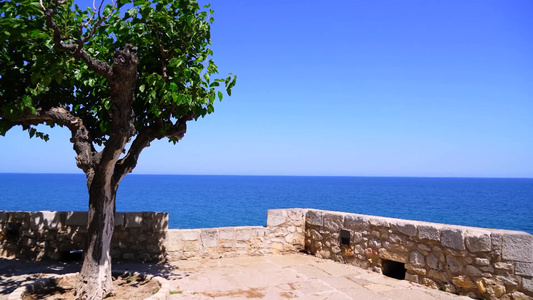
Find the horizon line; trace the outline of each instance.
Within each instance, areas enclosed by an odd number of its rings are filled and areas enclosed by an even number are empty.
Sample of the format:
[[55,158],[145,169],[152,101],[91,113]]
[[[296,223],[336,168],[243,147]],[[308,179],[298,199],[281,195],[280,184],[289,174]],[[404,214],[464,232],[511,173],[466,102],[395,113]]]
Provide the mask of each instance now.
[[[428,176],[398,175],[297,175],[253,174],[190,174],[156,173],[139,173],[133,174],[127,174],[133,176],[143,175],[146,176],[224,176],[247,177],[343,177],[366,178],[451,178],[462,179],[460,178],[469,179],[533,179],[533,177],[514,177],[492,176],[444,176],[432,175]],[[34,175],[38,174],[45,175],[86,175],[82,172],[80,173],[60,172],[0,172],[0,174],[17,174],[21,175],[23,174]]]

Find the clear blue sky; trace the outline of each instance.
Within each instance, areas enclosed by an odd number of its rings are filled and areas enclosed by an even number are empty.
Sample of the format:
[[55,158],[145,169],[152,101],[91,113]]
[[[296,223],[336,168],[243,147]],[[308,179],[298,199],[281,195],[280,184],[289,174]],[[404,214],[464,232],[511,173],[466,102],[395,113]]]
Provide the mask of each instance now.
[[[241,1],[225,0],[212,2],[215,20],[212,31],[215,59],[223,75],[231,71],[239,77],[232,97],[218,103],[215,113],[190,124],[185,138],[175,146],[165,141],[154,142],[142,155],[134,173],[195,174],[392,176],[529,177],[533,177],[533,17],[533,0],[492,1]],[[0,139],[0,172],[49,172],[82,173],[76,167],[69,132],[61,128],[52,130],[50,142],[27,138],[28,134],[16,128]]]

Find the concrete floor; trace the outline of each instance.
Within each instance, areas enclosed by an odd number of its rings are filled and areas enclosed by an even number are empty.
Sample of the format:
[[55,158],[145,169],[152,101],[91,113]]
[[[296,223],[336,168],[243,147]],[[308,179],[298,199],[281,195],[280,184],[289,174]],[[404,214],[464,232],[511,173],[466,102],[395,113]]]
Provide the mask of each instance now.
[[170,277],[171,299],[290,299],[294,298],[309,299],[333,299],[337,300],[350,299],[415,299],[419,300],[442,299],[471,299],[468,297],[455,295],[426,287],[406,281],[390,278],[377,273],[351,266],[302,254],[293,255],[229,258],[210,260],[179,261],[170,263],[174,268]]

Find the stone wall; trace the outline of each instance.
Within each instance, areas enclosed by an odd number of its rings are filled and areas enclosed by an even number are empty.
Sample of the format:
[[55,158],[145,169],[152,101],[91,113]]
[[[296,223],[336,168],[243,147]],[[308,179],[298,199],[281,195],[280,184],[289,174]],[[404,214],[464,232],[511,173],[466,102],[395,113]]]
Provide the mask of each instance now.
[[533,235],[519,231],[498,230],[448,225],[328,211],[309,210],[306,216],[305,247],[306,251],[319,257],[391,274],[398,270],[407,280],[454,293],[466,295],[476,298],[497,299],[530,299],[533,295]]
[[[0,211],[0,255],[6,257],[21,257],[38,260],[45,258],[58,259],[79,259],[80,253],[75,251],[84,248],[87,232],[87,212],[68,212],[46,211],[32,212]],[[165,246],[168,226],[168,213],[143,212],[115,213],[115,226],[111,254],[114,259],[123,260],[164,261],[166,252]]]
[[[533,235],[524,232],[467,227],[310,209],[274,209],[267,212],[267,226],[254,226],[196,229],[168,229],[168,213],[117,213],[112,248],[112,258],[151,261],[249,256],[290,253],[305,251],[318,257],[354,265],[447,291],[476,298],[497,299],[533,299]],[[87,212],[12,212],[0,211],[0,255],[5,256],[25,257],[39,260],[45,258],[61,259],[72,250],[82,249],[86,234]]]
[[169,260],[208,258],[217,258],[241,256],[253,256],[296,252],[304,250],[304,238],[306,209],[274,209],[267,212],[267,226],[224,227],[220,228],[192,229],[169,229],[167,249]]

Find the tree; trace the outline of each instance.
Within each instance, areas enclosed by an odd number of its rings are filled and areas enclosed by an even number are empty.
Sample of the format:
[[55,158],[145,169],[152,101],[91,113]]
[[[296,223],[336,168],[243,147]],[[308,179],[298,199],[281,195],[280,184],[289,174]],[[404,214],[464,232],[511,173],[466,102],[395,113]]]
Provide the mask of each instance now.
[[4,134],[15,125],[21,125],[30,135],[48,140],[48,135],[37,130],[36,125],[63,126],[70,130],[77,165],[86,175],[89,198],[88,221],[88,235],[76,296],[81,299],[100,299],[112,293],[110,245],[113,232],[116,193],[121,179],[135,168],[140,154],[152,141],[166,138],[175,144],[186,133],[186,123],[213,112],[216,98],[222,100],[224,90],[229,96],[237,78],[231,75],[222,79],[210,77],[218,72],[210,48],[210,27],[213,20],[209,6],[202,8],[193,0],[119,0],[109,4],[93,2],[93,7],[82,10],[70,0],[28,0],[10,1],[0,0],[0,7],[0,135]]

